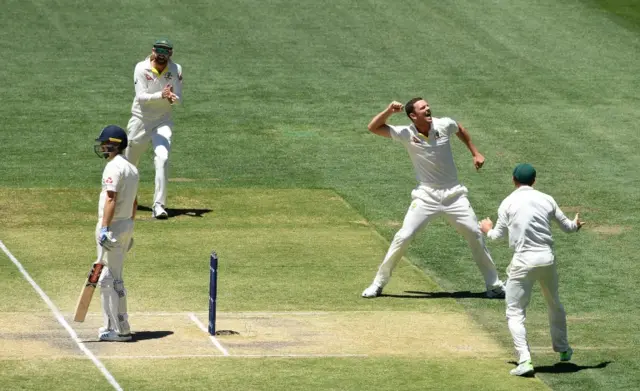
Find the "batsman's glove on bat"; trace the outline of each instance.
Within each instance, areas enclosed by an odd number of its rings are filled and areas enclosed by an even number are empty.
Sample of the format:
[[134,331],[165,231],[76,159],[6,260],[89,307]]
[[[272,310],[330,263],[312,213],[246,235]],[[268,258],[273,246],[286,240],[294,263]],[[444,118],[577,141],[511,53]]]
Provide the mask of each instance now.
[[98,242],[104,249],[108,251],[114,248],[115,247],[115,243],[117,242],[115,238],[113,238],[113,234],[109,229],[109,227],[101,227],[100,232],[98,236]]

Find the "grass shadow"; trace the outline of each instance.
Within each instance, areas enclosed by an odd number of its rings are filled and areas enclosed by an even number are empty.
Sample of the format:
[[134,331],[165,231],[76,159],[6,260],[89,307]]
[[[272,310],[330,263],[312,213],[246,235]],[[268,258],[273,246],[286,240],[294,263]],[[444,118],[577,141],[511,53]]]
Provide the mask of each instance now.
[[475,298],[493,300],[497,299],[502,301],[505,297],[494,297],[490,298],[486,296],[486,292],[457,291],[453,292],[435,292],[413,291],[405,291],[404,294],[387,294],[383,293],[379,296],[384,297],[402,298],[423,299],[428,299],[451,298],[458,299]]
[[172,331],[139,331],[132,333],[132,339],[128,342],[134,342],[146,340],[157,339],[164,338],[175,333]]
[[578,365],[573,363],[567,362],[560,362],[553,365],[541,366],[535,366],[535,373],[552,373],[556,374],[567,373],[573,373],[578,372],[582,370],[589,369],[602,369],[608,366],[613,361],[604,361],[599,364],[591,366],[587,365]]
[[[184,215],[194,217],[203,217],[203,215],[212,211],[211,209],[202,209],[180,208],[175,209],[173,208],[166,208],[166,213],[167,211],[168,218],[171,218]],[[152,208],[142,205],[137,205],[137,211],[152,212]]]

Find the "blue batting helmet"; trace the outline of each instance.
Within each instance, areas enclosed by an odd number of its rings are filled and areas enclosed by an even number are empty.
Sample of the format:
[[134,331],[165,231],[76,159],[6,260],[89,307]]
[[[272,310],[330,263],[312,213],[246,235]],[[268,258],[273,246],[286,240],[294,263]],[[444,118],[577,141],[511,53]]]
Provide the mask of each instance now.
[[[99,136],[95,140],[98,144],[94,147],[94,151],[101,157],[108,157],[109,153],[115,150],[121,152],[125,150],[128,144],[128,138],[126,132],[118,126],[114,125],[109,125],[103,128]],[[103,144],[107,146],[107,150],[102,149]]]

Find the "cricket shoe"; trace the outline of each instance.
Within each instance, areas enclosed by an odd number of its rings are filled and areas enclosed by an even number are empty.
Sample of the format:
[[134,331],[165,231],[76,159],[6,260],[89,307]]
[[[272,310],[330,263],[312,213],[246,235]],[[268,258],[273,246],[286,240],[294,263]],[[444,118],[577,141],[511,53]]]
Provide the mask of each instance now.
[[123,342],[130,341],[132,338],[131,334],[119,334],[114,330],[109,330],[99,334],[99,340],[101,341],[114,342]]
[[489,298],[505,298],[505,289],[504,284],[501,283],[501,285],[486,291],[486,297]]
[[570,361],[572,357],[573,351],[573,350],[570,346],[567,351],[563,352],[560,353],[560,361],[565,362]]
[[510,374],[516,376],[530,376],[534,374],[534,368],[532,364],[531,360],[527,360],[523,362],[518,364],[518,366],[510,371]]
[[374,298],[380,296],[382,292],[383,288],[376,285],[376,284],[372,284],[362,292],[362,297],[365,298]]
[[164,208],[164,205],[160,204],[161,203],[156,203],[155,205],[154,203],[152,214],[155,219],[163,220],[168,218],[168,214]]

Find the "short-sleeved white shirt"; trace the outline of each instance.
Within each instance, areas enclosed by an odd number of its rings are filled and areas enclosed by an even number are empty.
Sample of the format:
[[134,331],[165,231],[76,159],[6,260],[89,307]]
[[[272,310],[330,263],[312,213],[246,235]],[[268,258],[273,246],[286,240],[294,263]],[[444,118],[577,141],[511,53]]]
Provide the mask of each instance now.
[[403,144],[407,151],[413,164],[417,179],[420,183],[433,188],[448,188],[459,184],[457,173],[450,144],[450,138],[459,130],[456,122],[450,118],[437,118],[433,117],[431,129],[426,137],[417,130],[414,124],[402,126],[396,126],[388,125],[391,130],[390,133],[393,139]]
[[106,164],[102,178],[102,189],[99,201],[99,220],[103,218],[103,213],[106,200],[106,191],[112,191],[117,193],[116,200],[115,211],[113,221],[130,219],[132,216],[134,202],[137,194],[139,179],[138,169],[123,156],[119,154]]
[[177,95],[179,99],[176,103],[180,103],[182,99],[182,66],[170,60],[163,71],[159,73],[153,68],[149,57],[148,57],[136,65],[134,71],[134,86],[136,94],[133,100],[132,109],[132,115],[139,118],[146,123],[157,123],[171,120],[172,106],[167,99],[162,99],[162,90],[168,85],[173,86],[173,92]]

